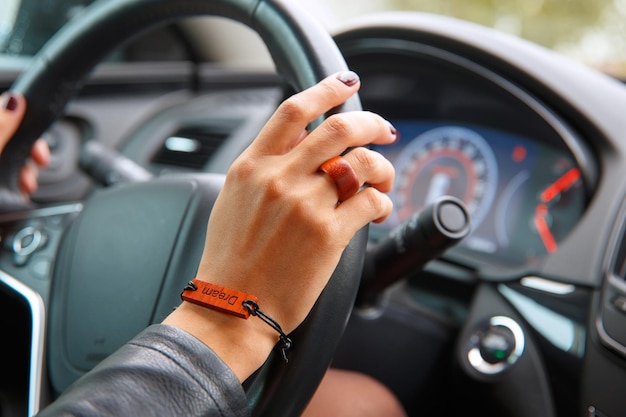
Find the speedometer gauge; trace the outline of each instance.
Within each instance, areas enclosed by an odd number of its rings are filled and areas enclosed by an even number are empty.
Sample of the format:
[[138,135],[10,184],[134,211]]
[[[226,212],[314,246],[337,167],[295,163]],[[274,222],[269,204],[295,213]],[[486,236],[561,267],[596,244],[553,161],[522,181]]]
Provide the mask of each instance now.
[[477,227],[485,217],[493,203],[498,181],[497,163],[492,150],[482,136],[469,128],[453,126],[443,126],[426,131],[415,138],[404,148],[395,163],[396,173],[396,183],[394,187],[395,216],[397,222],[401,222],[442,195],[452,195],[462,200],[466,205],[472,217],[473,228]]

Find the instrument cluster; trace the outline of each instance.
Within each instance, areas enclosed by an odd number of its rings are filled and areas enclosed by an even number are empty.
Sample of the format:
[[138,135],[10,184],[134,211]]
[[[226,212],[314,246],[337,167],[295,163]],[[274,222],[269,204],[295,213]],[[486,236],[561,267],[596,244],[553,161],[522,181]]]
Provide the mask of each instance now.
[[350,66],[361,76],[360,96],[364,109],[379,113],[396,127],[400,138],[395,144],[371,147],[391,160],[396,170],[396,179],[391,196],[395,209],[385,223],[370,225],[370,239],[374,242],[387,235],[392,229],[442,195],[451,195],[464,201],[472,218],[472,230],[469,236],[446,252],[447,256],[473,269],[499,271],[499,267],[514,268],[534,265],[557,250],[578,223],[586,208],[597,177],[597,171],[584,137],[552,106],[542,90],[531,90],[503,70],[496,71],[457,54],[411,42],[399,42],[383,39],[344,41],[343,48]]
[[401,119],[392,121],[400,133],[401,140],[394,145],[374,148],[391,160],[396,169],[396,181],[391,196],[394,203],[394,210],[390,218],[380,225],[372,225],[372,237],[385,233],[442,195],[452,195],[464,201],[472,217],[472,233],[459,244],[464,250],[506,265],[532,264],[545,255],[556,251],[559,244],[573,228],[584,211],[586,199],[580,168],[567,151],[527,137],[491,127],[464,123]]

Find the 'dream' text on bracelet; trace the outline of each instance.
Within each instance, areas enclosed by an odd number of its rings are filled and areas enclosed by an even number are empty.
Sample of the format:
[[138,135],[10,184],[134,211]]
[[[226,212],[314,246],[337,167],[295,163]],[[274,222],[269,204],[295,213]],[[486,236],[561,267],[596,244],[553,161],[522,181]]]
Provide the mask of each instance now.
[[249,318],[250,312],[243,305],[241,301],[250,300],[254,302],[258,302],[258,298],[252,295],[197,279],[194,279],[187,284],[181,295],[182,300],[216,310],[229,313],[242,318]]
[[217,298],[226,302],[230,305],[234,305],[237,301],[239,297],[235,295],[231,295],[223,291],[218,290],[207,287],[202,289],[202,293],[208,296]]

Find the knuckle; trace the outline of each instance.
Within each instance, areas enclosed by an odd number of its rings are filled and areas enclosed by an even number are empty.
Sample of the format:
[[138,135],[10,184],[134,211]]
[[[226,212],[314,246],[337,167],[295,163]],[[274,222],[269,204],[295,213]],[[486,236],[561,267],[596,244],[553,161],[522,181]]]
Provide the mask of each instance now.
[[352,149],[351,153],[356,163],[363,172],[368,172],[374,169],[379,165],[379,161],[374,152],[368,150],[364,148],[357,148],[353,150]]
[[234,161],[229,169],[228,175],[236,179],[246,178],[251,176],[254,172],[256,167],[254,161],[249,158],[241,157]]
[[331,242],[338,237],[338,231],[334,222],[328,221],[321,221],[321,217],[320,220],[312,223],[313,230],[318,236],[321,242]]
[[376,218],[387,214],[390,209],[385,198],[376,189],[369,187],[362,191],[367,202],[369,208]]
[[296,96],[292,96],[286,100],[281,103],[279,107],[277,112],[280,116],[283,121],[287,123],[295,123],[304,120],[308,119],[308,116],[305,103]]
[[338,115],[333,115],[326,119],[324,124],[325,128],[332,137],[349,137],[353,134],[353,129],[349,122],[345,118]]
[[227,177],[231,181],[236,184],[247,184],[246,187],[251,187],[263,199],[267,201],[272,201],[278,199],[287,194],[288,187],[285,179],[278,170],[265,167],[260,169],[259,164],[252,158],[239,158],[232,164]]
[[279,175],[273,175],[262,178],[262,183],[260,186],[264,193],[265,198],[270,201],[275,201],[280,199],[284,200],[288,200],[293,194],[288,192],[289,190],[288,182],[283,176]]
[[322,91],[321,92],[323,97],[328,97],[330,101],[334,101],[339,98],[340,95],[336,87],[336,83],[322,82],[318,84],[318,89],[319,87]]
[[312,202],[311,199],[303,198],[303,195],[298,193],[292,193],[288,199],[283,202],[285,207],[289,207],[289,217],[295,224],[299,224],[305,227],[307,231],[306,234],[313,240],[324,242],[333,238],[333,233],[334,229],[332,223],[328,221],[328,218],[320,214],[317,205]]

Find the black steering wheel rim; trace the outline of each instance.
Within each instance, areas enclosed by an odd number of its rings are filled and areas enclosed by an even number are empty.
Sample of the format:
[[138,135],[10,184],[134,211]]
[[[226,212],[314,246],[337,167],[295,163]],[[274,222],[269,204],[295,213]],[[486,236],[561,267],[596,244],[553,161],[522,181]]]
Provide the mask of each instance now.
[[[28,107],[23,123],[5,149],[0,160],[0,197],[3,203],[14,208],[23,208],[24,201],[19,191],[18,176],[33,144],[62,113],[66,104],[79,90],[91,70],[114,49],[135,36],[147,30],[188,17],[214,15],[229,18],[243,23],[257,31],[267,46],[279,72],[296,91],[307,88],[330,74],[347,69],[344,59],[329,34],[295,5],[286,0],[105,0],[96,2],[62,29],[37,55],[30,66],[12,86],[12,90],[25,96]],[[364,228],[350,242],[328,284],[307,319],[293,334],[294,347],[288,366],[270,359],[262,384],[253,384],[249,391],[254,415],[299,415],[316,389],[328,366],[350,315],[360,280],[368,231]],[[335,111],[360,110],[360,103],[356,95]]]

